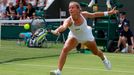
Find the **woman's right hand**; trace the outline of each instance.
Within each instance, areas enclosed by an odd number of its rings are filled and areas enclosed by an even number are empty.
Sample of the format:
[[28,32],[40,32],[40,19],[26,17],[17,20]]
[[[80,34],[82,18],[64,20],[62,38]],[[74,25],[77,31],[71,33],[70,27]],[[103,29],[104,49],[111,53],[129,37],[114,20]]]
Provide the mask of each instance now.
[[51,30],[51,33],[55,35],[60,35],[60,33],[55,30]]

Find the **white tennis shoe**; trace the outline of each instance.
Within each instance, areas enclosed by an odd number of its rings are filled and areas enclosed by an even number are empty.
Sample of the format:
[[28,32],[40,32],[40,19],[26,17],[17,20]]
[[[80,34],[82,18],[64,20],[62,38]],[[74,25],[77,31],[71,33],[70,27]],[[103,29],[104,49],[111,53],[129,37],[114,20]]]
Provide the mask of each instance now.
[[109,60],[104,56],[105,58],[103,61],[104,64],[107,70],[111,70],[112,66]]
[[58,69],[56,70],[50,71],[50,75],[61,75],[61,71]]

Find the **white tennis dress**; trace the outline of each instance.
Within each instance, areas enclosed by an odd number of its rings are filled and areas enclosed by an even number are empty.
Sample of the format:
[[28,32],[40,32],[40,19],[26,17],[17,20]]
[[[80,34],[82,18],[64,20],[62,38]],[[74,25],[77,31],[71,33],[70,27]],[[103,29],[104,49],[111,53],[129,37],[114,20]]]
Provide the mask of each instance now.
[[73,37],[77,39],[79,43],[84,43],[88,41],[94,41],[94,37],[92,33],[92,28],[91,27],[87,25],[87,22],[85,18],[81,15],[84,20],[82,24],[78,26],[75,25],[73,20],[71,16],[72,23],[73,22],[71,26],[69,27],[70,31],[68,35],[68,38]]

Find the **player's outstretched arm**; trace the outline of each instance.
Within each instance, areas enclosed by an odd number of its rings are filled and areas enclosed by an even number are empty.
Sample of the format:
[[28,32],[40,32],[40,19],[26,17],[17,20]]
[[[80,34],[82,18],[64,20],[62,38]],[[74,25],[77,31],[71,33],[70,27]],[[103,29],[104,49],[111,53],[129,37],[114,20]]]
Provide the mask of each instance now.
[[101,12],[90,13],[86,11],[82,12],[83,15],[87,18],[93,18],[100,17],[107,16],[111,15],[116,14],[120,11],[116,10],[116,7],[113,8],[113,9],[109,11]]
[[62,32],[64,31],[71,25],[70,22],[69,18],[67,19],[63,22],[63,25],[61,25],[56,29],[51,31],[53,34],[58,35]]

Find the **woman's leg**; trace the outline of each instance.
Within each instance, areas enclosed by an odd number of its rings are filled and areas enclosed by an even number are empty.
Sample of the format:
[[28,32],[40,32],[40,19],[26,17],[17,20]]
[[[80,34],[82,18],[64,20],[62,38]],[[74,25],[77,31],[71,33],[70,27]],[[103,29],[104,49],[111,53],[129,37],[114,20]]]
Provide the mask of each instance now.
[[72,37],[73,38],[68,38],[65,43],[60,55],[58,63],[58,69],[50,72],[50,75],[61,75],[61,72],[66,61],[67,55],[69,51],[70,51],[77,46],[78,43],[76,39]]
[[95,41],[89,41],[84,44],[89,48],[87,49],[90,49],[93,53],[93,54],[98,56],[103,60],[104,60],[104,56],[102,51],[98,49]]
[[106,57],[101,50],[98,49],[95,41],[89,41],[84,44],[89,48],[87,49],[90,49],[93,53],[94,54],[100,57],[102,60],[106,68],[106,69],[110,70],[111,68],[111,63],[110,62]]
[[76,39],[74,38],[68,38],[65,43],[59,58],[58,64],[58,68],[61,72],[62,70],[62,69],[66,61],[67,55],[69,51],[70,51],[77,46],[78,43]]

